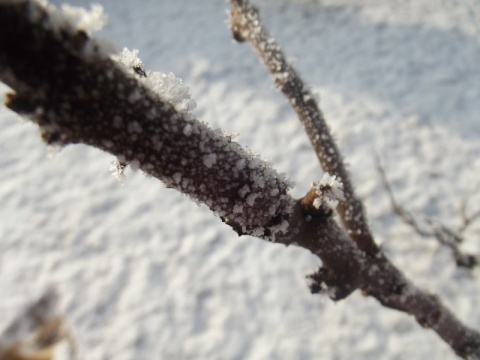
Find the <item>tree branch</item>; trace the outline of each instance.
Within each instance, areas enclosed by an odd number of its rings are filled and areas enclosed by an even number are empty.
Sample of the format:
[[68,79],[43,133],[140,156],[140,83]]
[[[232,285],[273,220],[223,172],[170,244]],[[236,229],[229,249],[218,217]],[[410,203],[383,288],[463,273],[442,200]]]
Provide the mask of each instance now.
[[480,357],[480,335],[464,325],[433,296],[416,288],[378,251],[373,255],[358,247],[332,217],[332,210],[323,206],[314,206],[315,196],[309,195],[295,202],[287,192],[289,185],[280,175],[266,164],[243,150],[228,138],[200,123],[187,111],[180,111],[161,94],[154,92],[142,78],[153,75],[142,69],[129,70],[109,56],[98,41],[65,21],[59,21],[58,14],[34,1],[20,0],[0,0],[0,79],[16,92],[8,96],[7,106],[38,124],[45,142],[52,144],[86,143],[118,156],[122,163],[136,163],[140,169],[206,205],[240,234],[249,234],[288,245],[293,242],[319,256],[323,263],[322,272],[313,277],[319,287],[326,285],[332,298],[341,299],[358,288],[375,297],[384,305],[413,315],[421,325],[433,329],[460,355],[466,357]]
[[476,217],[475,212],[472,217],[467,217],[464,211],[462,214],[464,219],[464,223],[458,231],[453,230],[433,219],[427,217],[426,220],[430,228],[429,230],[423,229],[413,215],[398,204],[394,196],[393,191],[389,183],[384,170],[378,158],[376,158],[377,168],[383,184],[388,194],[393,212],[401,218],[407,225],[411,226],[416,233],[425,238],[435,238],[439,244],[448,247],[451,251],[457,265],[464,268],[471,269],[478,265],[479,261],[477,256],[470,254],[466,254],[461,251],[459,246],[464,240],[464,239],[461,233]]
[[370,230],[363,205],[355,193],[353,185],[339,150],[315,98],[315,96],[295,69],[290,65],[280,47],[262,23],[260,18],[258,9],[247,1],[231,0],[232,7],[230,20],[233,37],[240,42],[248,41],[265,64],[275,80],[276,87],[286,96],[304,126],[308,136],[323,169],[330,174],[334,176],[343,183],[344,200],[339,203],[337,210],[344,226],[359,248],[367,254],[373,256],[378,253],[379,249],[375,243]]

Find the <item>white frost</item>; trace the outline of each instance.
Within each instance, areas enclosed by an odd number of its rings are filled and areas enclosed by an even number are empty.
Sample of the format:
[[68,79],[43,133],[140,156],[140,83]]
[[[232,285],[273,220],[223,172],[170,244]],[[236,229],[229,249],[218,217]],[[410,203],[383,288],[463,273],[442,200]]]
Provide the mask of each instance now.
[[128,48],[124,48],[120,54],[114,57],[114,59],[118,61],[126,67],[130,69],[136,67],[140,67],[143,65],[141,61],[138,56],[139,50],[137,49],[129,50]]
[[169,103],[175,107],[177,111],[190,113],[196,107],[196,103],[191,97],[188,87],[184,87],[182,80],[171,73],[154,72],[144,68],[143,64],[138,55],[139,51],[136,49],[131,50],[124,48],[120,54],[112,57],[112,58],[120,63],[123,67],[127,69],[129,73],[134,74],[134,68],[140,68],[145,72],[146,76],[139,76],[139,80],[156,93],[165,101]]
[[325,205],[330,208],[335,209],[338,205],[339,201],[344,200],[343,186],[342,182],[336,179],[335,175],[331,175],[325,172],[321,180],[313,185],[316,193],[318,197],[313,202],[314,207],[319,208],[323,205]]
[[182,80],[176,76],[171,72],[167,74],[159,72],[147,72],[147,76],[144,81],[146,85],[147,85],[157,93],[165,100],[174,105],[177,110],[187,112],[192,111],[196,106],[196,102],[192,99],[188,88],[184,86]]
[[65,16],[67,17],[69,21],[75,28],[80,29],[90,34],[97,31],[101,30],[106,24],[108,19],[106,15],[102,6],[98,4],[91,4],[91,8],[90,10],[80,7],[78,7],[66,4],[63,4],[61,7]]
[[112,162],[109,169],[110,170],[112,174],[120,184],[123,184],[125,179],[125,172],[124,174],[125,169],[125,165],[121,163],[117,159],[116,161],[112,161]]
[[[36,2],[48,12],[51,26],[57,31],[63,28],[69,27],[74,29],[83,31],[89,34],[101,30],[106,24],[108,19],[102,6],[98,4],[92,4],[91,9],[87,9],[66,4],[63,4],[60,9],[46,1],[38,1]],[[38,11],[34,11],[35,7],[31,7],[30,12],[30,20],[41,20],[41,15]]]
[[204,156],[203,157],[203,163],[207,168],[211,168],[216,164],[217,160],[217,155],[213,153],[211,153]]

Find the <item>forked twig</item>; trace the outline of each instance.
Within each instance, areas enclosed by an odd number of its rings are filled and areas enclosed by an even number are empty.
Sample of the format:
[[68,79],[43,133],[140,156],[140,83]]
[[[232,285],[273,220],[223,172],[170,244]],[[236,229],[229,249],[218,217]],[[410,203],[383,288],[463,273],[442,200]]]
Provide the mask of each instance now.
[[395,198],[390,184],[386,176],[385,171],[378,157],[376,159],[377,169],[380,175],[384,187],[388,194],[393,212],[397,215],[408,225],[413,228],[416,233],[425,238],[434,238],[442,245],[448,247],[451,251],[456,263],[458,266],[470,269],[478,265],[479,261],[478,257],[470,254],[465,254],[460,251],[459,246],[464,240],[461,234],[465,229],[467,225],[476,218],[476,215],[469,217],[464,216],[464,223],[458,231],[453,230],[437,221],[427,217],[426,221],[430,228],[428,230],[422,227],[412,214],[399,205]]

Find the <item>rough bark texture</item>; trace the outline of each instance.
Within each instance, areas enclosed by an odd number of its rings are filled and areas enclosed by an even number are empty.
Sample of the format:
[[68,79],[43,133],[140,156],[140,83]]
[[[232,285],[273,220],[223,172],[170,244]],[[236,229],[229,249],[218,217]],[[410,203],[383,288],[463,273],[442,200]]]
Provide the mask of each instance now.
[[[288,185],[279,174],[219,133],[211,130],[187,113],[179,111],[142,83],[139,77],[124,70],[102,50],[98,43],[84,32],[67,25],[53,26],[45,8],[32,1],[0,1],[0,79],[16,92],[8,97],[7,106],[38,124],[46,142],[56,144],[85,143],[109,152],[130,163],[134,162],[143,170],[193,198],[206,204],[237,232],[261,237],[288,245],[294,242],[320,257],[324,265],[318,273],[311,276],[313,289],[327,288],[332,299],[342,299],[357,288],[379,300],[385,306],[403,311],[414,316],[421,325],[433,329],[461,356],[468,358],[480,358],[480,335],[463,324],[433,296],[414,287],[380,252],[364,247],[361,241],[356,242],[332,219],[332,210],[313,207],[314,196],[308,196],[295,202],[287,193]],[[308,114],[313,104],[308,99],[302,112]]]

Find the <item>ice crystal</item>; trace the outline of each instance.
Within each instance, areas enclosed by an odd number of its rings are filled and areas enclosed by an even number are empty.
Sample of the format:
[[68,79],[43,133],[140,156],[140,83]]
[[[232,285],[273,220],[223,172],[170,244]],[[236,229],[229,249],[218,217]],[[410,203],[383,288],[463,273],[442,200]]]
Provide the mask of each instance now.
[[113,175],[119,183],[123,184],[123,183],[125,179],[125,173],[124,173],[126,165],[122,163],[118,160],[114,161],[113,160],[109,169]]
[[[184,86],[182,80],[171,73],[154,72],[146,69],[138,56],[139,51],[136,49],[131,50],[124,48],[120,54],[112,57],[117,61],[132,74],[136,74],[143,83],[153,91],[158,94],[161,98],[174,106],[178,111],[185,112],[192,112],[196,106],[196,102],[192,99],[188,88]],[[140,100],[135,94],[131,94],[129,101],[134,102]]]
[[322,206],[326,206],[330,208],[335,209],[338,205],[339,201],[344,200],[343,185],[340,180],[337,180],[335,175],[331,175],[325,172],[321,180],[313,185],[317,196],[313,202],[314,207],[319,208]]

